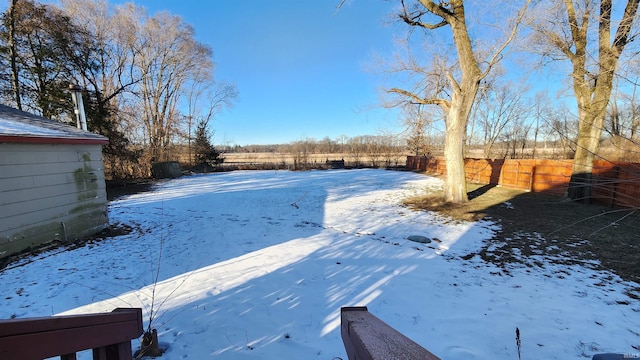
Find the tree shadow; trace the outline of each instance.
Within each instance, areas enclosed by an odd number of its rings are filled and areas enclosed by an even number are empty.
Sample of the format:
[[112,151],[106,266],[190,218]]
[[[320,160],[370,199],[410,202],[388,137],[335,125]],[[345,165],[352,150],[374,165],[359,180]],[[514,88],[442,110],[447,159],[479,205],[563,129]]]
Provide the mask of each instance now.
[[497,186],[497,184],[488,184],[467,193],[469,200],[472,200],[484,194],[493,188]]
[[[442,358],[469,358],[463,354],[484,358],[504,353],[505,344],[495,339],[513,339],[511,324],[525,324],[527,329],[543,330],[558,337],[551,343],[538,340],[540,357],[552,357],[576,338],[568,329],[584,332],[586,327],[599,329],[604,327],[586,314],[588,323],[572,324],[556,314],[563,312],[563,303],[593,305],[594,299],[567,291],[563,278],[572,274],[543,270],[530,278],[508,276],[513,264],[500,264],[501,251],[511,251],[514,258],[525,259],[519,264],[535,272],[536,261],[546,261],[538,252],[552,252],[561,240],[544,242],[522,227],[522,221],[547,211],[549,221],[579,205],[550,198],[531,203],[531,193],[517,192],[480,210],[513,220],[512,232],[520,231],[520,238],[494,238],[478,249],[497,229],[487,222],[461,222],[384,203],[390,198],[384,191],[410,185],[421,178],[413,175],[408,179],[392,172],[361,170],[354,172],[287,173],[286,177],[255,178],[249,174],[238,173],[188,186],[162,189],[152,198],[132,198],[130,202],[155,208],[151,225],[158,229],[140,237],[151,239],[162,233],[162,222],[193,225],[180,231],[175,228],[167,233],[181,239],[167,249],[167,261],[156,290],[164,298],[156,323],[161,341],[169,344],[168,358],[187,358],[345,358],[339,331],[340,306],[365,305],[381,319]],[[111,247],[78,254],[89,257],[107,251],[90,275],[99,286],[122,270],[120,256],[144,256],[145,244],[135,245],[136,238],[121,239]],[[89,306],[109,311],[123,300],[149,302],[150,285]],[[68,278],[79,264],[56,261],[56,282],[63,275]],[[611,338],[626,336],[627,323],[605,328]],[[405,239],[416,232],[434,239],[431,244],[418,244]],[[203,224],[233,224],[235,231],[218,233],[215,226],[203,231]],[[122,208],[133,220],[148,220],[149,214],[136,215],[136,206]],[[613,317],[621,308],[604,306],[598,316]],[[246,246],[225,250],[222,236],[229,242],[241,242]],[[169,255],[177,252],[194,261],[173,261]],[[492,187],[473,200],[493,196],[498,187]],[[190,207],[171,201],[193,197]],[[266,241],[264,234],[274,235],[281,230],[277,241]],[[359,204],[355,211],[345,211],[346,202]],[[588,273],[580,281],[600,282]],[[219,208],[232,201],[237,211]],[[310,178],[304,187],[295,180],[301,177]],[[574,238],[570,244],[579,249],[581,242]],[[299,211],[313,209],[313,213],[302,216]],[[206,197],[197,194],[206,188],[210,192]],[[265,191],[246,191],[258,185]],[[562,247],[556,258],[566,257]],[[233,195],[243,191],[246,199]],[[296,200],[300,210],[289,204]],[[259,210],[271,210],[261,216]],[[84,294],[66,294],[60,298]],[[88,307],[73,310],[87,312]],[[588,291],[598,292],[596,285]]]
[[[222,221],[236,224],[246,218],[246,234],[225,237],[232,243],[253,237],[255,244],[246,244],[235,251],[221,251],[223,245],[198,228],[198,224],[217,220],[214,216],[203,216],[193,209],[181,207],[171,199],[199,198],[194,189],[204,189],[205,184],[196,184],[179,191],[170,191],[164,199],[158,194],[152,198],[133,198],[125,210],[131,217],[138,203],[158,209],[154,220],[145,215],[157,228],[152,234],[160,231],[161,211],[171,216],[171,222],[184,223],[191,219],[194,229],[180,234],[180,247],[168,246],[157,286],[150,285],[105,299],[103,293],[97,295],[104,300],[73,311],[86,312],[96,308],[118,306],[122,302],[135,304],[139,300],[148,302],[153,288],[159,305],[155,322],[161,341],[168,343],[167,356],[220,357],[286,358],[345,357],[339,329],[341,306],[374,305],[375,309],[395,314],[385,319],[428,348],[431,343],[421,327],[407,327],[427,317],[416,312],[420,297],[398,295],[416,286],[410,281],[420,274],[431,274],[420,287],[436,282],[454,268],[446,259],[462,245],[488,231],[482,225],[448,228],[430,214],[397,208],[403,214],[389,218],[388,207],[375,205],[382,199],[375,194],[407,185],[408,181],[396,172],[360,170],[346,172],[288,173],[289,179],[261,179],[258,183],[268,190],[253,194],[247,193],[245,188],[256,185],[254,180],[236,174],[232,185],[226,187],[219,183],[209,189],[219,192],[216,197],[235,202],[235,207],[248,210],[240,220],[225,209]],[[300,210],[290,205],[288,199],[280,209],[268,194],[281,185],[292,198],[310,192],[298,203]],[[422,232],[435,240],[430,245],[407,241],[406,236]],[[270,203],[271,211],[268,215],[250,217],[258,202]],[[284,235],[279,241],[263,242],[261,228],[272,235],[280,229]],[[194,261],[184,264],[172,260],[169,254],[181,251]],[[237,197],[227,198],[230,190],[244,189],[247,203]],[[344,201],[357,203],[361,211],[342,211]],[[329,216],[325,208],[331,201],[341,216]],[[311,179],[303,189],[294,179],[299,176]],[[296,217],[297,212],[314,208],[310,217]],[[207,353],[193,353],[189,347],[201,349],[204,342]],[[218,202],[206,196],[200,203],[211,205]],[[139,256],[139,251],[128,248],[132,256]],[[202,264],[197,260],[203,256],[209,259]],[[268,221],[282,219],[274,226]],[[368,202],[369,195],[377,201]],[[158,193],[170,190],[159,188]]]
[[[610,207],[602,191],[604,202],[588,204],[571,200],[557,194],[563,192],[566,187],[552,188],[547,192],[538,193],[514,190],[490,185],[469,185],[480,187],[470,193],[479,194],[470,198],[470,203],[457,207],[457,213],[450,212],[452,216],[470,215],[465,218],[481,219],[486,218],[499,221],[501,229],[489,242],[493,244],[478,252],[484,260],[489,261],[505,268],[510,264],[516,263],[528,266],[543,266],[544,262],[563,264],[577,264],[591,268],[612,271],[624,280],[640,282],[640,276],[637,272],[637,268],[640,264],[640,255],[636,250],[640,232],[640,215],[635,208]],[[546,259],[542,262],[537,256],[542,256]]]

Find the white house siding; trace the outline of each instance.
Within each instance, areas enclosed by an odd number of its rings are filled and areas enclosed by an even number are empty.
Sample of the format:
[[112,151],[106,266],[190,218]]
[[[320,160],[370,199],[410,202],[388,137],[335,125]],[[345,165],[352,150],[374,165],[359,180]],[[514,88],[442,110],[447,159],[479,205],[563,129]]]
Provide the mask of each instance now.
[[56,240],[72,241],[102,230],[107,224],[107,203],[101,149],[100,144],[78,144],[0,143],[0,258],[43,244]]

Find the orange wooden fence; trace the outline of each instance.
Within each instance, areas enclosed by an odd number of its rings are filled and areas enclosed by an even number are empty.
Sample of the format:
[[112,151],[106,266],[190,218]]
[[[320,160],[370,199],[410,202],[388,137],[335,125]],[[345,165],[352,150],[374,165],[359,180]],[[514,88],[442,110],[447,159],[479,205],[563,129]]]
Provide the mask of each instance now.
[[[573,160],[497,159],[465,159],[466,176],[468,181],[481,184],[494,184],[509,188],[537,192],[545,192],[562,196],[566,193],[570,179]],[[595,202],[611,206],[640,207],[640,163],[613,162],[598,160],[594,162],[592,181],[591,199]],[[440,157],[408,156],[406,164],[407,169],[422,171],[432,174],[439,175],[445,174],[446,170],[444,158]]]

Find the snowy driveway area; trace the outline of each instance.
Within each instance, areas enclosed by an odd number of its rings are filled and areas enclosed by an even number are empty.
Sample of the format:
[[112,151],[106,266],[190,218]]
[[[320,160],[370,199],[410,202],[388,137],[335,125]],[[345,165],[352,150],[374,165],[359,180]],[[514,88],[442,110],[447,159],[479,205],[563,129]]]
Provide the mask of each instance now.
[[[520,329],[521,359],[590,359],[594,353],[617,352],[640,357],[640,304],[625,294],[625,289],[639,285],[623,282],[614,275],[577,266],[513,267],[508,274],[476,257],[466,260],[461,257],[481,247],[499,228],[490,222],[469,223],[452,221],[428,212],[416,212],[400,206],[403,197],[430,192],[443,186],[440,180],[413,173],[378,170],[334,170],[305,172],[265,171],[221,173],[191,176],[160,183],[150,192],[133,195],[112,202],[109,207],[110,222],[132,226],[135,231],[68,251],[59,249],[13,264],[0,272],[2,294],[0,318],[42,316],[110,311],[117,307],[141,307],[147,320],[151,309],[161,343],[168,348],[162,359],[347,359],[340,336],[340,306],[362,306],[443,359],[518,359],[515,330]],[[429,245],[406,240],[413,234],[435,239]]]

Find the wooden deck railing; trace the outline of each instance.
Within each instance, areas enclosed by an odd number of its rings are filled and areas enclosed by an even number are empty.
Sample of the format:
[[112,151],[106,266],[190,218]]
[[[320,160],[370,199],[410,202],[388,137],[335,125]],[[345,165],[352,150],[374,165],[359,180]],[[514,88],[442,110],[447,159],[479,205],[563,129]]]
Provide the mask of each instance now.
[[43,359],[51,357],[60,356],[62,360],[76,360],[76,352],[93,349],[93,360],[132,360],[131,340],[138,337],[143,333],[142,320],[142,312],[140,308],[119,308],[110,313],[48,317],[44,318],[35,318],[0,320],[0,359]]
[[438,357],[396,330],[375,316],[368,312],[367,307],[342,307],[341,312],[341,335],[349,360],[391,360],[396,359],[419,360],[440,360]]

